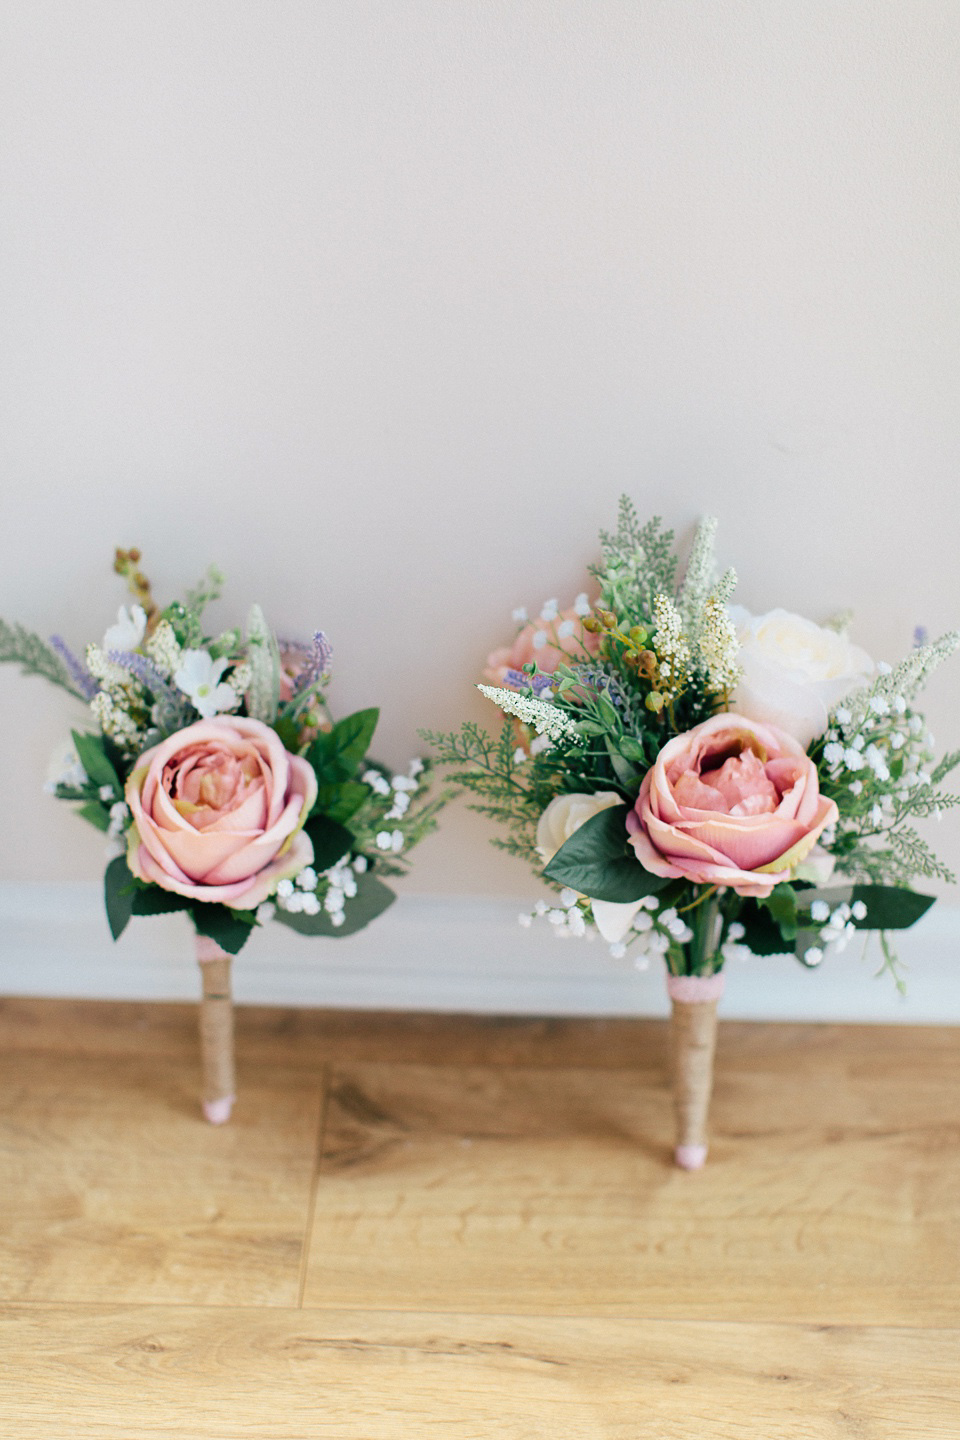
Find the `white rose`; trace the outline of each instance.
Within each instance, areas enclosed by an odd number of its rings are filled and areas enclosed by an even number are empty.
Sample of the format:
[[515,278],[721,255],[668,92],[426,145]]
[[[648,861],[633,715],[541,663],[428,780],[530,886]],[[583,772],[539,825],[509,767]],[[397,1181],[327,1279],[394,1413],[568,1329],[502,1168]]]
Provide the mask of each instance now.
[[[537,828],[537,849],[544,864],[548,863],[570,836],[588,820],[601,811],[624,803],[623,798],[614,792],[596,792],[595,794],[575,793],[558,796],[549,804],[540,817]],[[640,901],[627,904],[591,900],[594,919],[602,938],[610,942],[618,942],[624,939],[641,905]]]
[[594,794],[574,793],[557,796],[544,810],[537,824],[536,848],[545,866],[578,828],[602,810],[625,803],[621,796],[613,792],[598,792]]
[[756,617],[740,607],[732,607],[731,614],[738,631],[740,649],[737,658],[744,674],[731,697],[730,709],[752,720],[774,725],[797,739],[805,748],[827,729],[829,711],[873,674],[875,667],[870,655],[837,632],[779,608]]

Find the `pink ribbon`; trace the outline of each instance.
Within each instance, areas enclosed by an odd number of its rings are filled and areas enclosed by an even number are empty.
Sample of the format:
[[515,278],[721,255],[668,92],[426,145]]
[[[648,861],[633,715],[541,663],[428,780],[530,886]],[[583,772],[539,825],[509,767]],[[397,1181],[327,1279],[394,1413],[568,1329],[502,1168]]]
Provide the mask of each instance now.
[[725,977],[722,971],[706,976],[678,976],[668,973],[667,977],[667,987],[669,998],[684,1003],[698,1003],[720,999],[725,989]]

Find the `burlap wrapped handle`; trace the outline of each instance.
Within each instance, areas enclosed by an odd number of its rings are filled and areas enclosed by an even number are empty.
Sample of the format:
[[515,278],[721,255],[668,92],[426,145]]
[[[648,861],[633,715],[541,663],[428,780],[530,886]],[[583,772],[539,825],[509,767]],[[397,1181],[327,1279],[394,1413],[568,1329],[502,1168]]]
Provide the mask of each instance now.
[[229,1120],[236,1095],[234,1059],[233,1008],[230,984],[231,957],[208,937],[198,936],[196,950],[202,978],[202,995],[200,1007],[200,1033],[202,1076],[202,1109],[205,1117],[211,1124],[222,1124]]
[[707,1158],[708,1115],[712,1089],[717,1027],[717,1004],[724,987],[724,976],[718,973],[710,976],[668,976],[667,981],[672,1007],[671,1032],[673,1068],[673,1090],[676,1127],[675,1161],[679,1167],[690,1170],[702,1168]]

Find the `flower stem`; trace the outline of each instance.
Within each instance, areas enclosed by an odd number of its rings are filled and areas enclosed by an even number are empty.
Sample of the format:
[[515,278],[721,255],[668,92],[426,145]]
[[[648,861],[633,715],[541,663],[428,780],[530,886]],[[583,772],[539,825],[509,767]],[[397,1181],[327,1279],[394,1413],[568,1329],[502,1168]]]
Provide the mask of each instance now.
[[690,944],[690,973],[697,975],[708,975],[714,973],[722,967],[722,959],[717,951],[722,924],[717,894],[708,891],[704,897],[705,903],[699,905],[697,912],[692,918],[693,938]]

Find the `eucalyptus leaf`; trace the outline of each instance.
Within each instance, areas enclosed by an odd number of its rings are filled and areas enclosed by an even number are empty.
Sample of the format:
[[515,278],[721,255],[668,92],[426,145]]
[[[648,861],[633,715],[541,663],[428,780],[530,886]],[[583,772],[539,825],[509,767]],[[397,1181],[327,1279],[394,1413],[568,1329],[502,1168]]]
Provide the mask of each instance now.
[[638,787],[639,773],[635,766],[628,760],[623,758],[618,742],[608,735],[605,742],[610,763],[619,784],[629,791],[635,791]]

